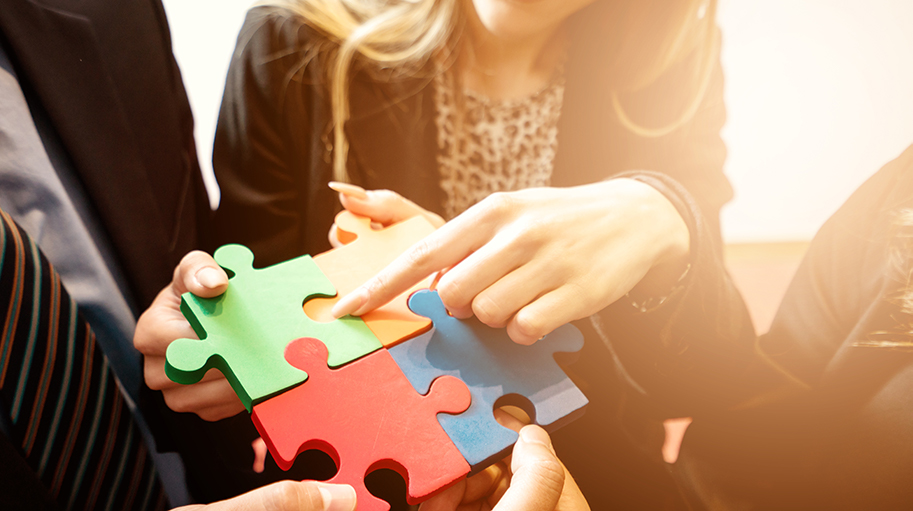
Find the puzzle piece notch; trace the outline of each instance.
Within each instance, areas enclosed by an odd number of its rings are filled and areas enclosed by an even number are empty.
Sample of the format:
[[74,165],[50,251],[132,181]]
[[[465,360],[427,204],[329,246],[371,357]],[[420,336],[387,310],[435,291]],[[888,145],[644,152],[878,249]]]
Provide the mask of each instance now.
[[413,311],[432,319],[434,327],[430,332],[388,349],[391,355],[418,392],[423,394],[434,379],[444,375],[454,376],[466,383],[472,394],[472,403],[467,411],[457,416],[439,416],[440,423],[476,472],[505,456],[518,437],[516,433],[502,426],[494,419],[493,410],[500,398],[513,394],[526,398],[533,409],[527,411],[537,424],[552,432],[582,415],[589,401],[554,361],[554,354],[560,352],[576,352],[583,348],[582,334],[571,324],[564,325],[531,346],[517,345],[507,335],[506,330],[488,327],[475,318],[460,320],[448,314],[436,291],[419,290],[408,301]]
[[[336,298],[311,300],[305,306],[305,312],[316,321],[332,321],[330,310],[340,297],[352,291],[375,275],[411,246],[433,232],[435,228],[428,220],[419,215],[378,230],[372,228],[370,219],[344,210],[336,216],[337,237],[347,245],[314,256],[314,260],[327,276],[339,292]],[[415,290],[428,287],[431,281],[429,276],[387,304],[361,317],[383,345],[388,347],[429,330],[432,323],[426,318],[415,314],[408,308],[408,296]]]
[[181,310],[201,339],[178,339],[170,344],[166,353],[166,375],[175,382],[189,384],[198,382],[209,369],[215,368],[224,374],[249,412],[253,404],[302,383],[308,377],[305,372],[288,364],[284,357],[284,351],[289,341],[305,335],[317,335],[326,340],[331,355],[328,362],[336,367],[380,348],[381,344],[359,318],[349,317],[327,324],[318,323],[309,319],[302,309],[303,302],[316,296],[333,296],[336,290],[309,256],[303,256],[262,269],[253,268],[253,253],[243,245],[227,245],[217,249],[214,259],[233,275],[224,294],[213,298],[201,298],[189,293],[183,294]]
[[440,414],[464,412],[470,405],[470,392],[463,383],[452,377],[439,378],[433,382],[427,395],[417,393],[386,350],[380,350],[339,368],[330,370],[326,365],[326,348],[320,341],[304,338],[290,343],[285,355],[290,364],[309,372],[310,378],[306,383],[254,406],[252,419],[278,465],[287,471],[297,455],[309,449],[321,449],[333,458],[340,470],[328,482],[350,484],[356,488],[359,511],[387,511],[388,503],[370,494],[364,486],[364,476],[375,470],[386,467],[397,472],[406,480],[409,503],[421,502],[464,477],[469,471],[469,466],[435,418]]

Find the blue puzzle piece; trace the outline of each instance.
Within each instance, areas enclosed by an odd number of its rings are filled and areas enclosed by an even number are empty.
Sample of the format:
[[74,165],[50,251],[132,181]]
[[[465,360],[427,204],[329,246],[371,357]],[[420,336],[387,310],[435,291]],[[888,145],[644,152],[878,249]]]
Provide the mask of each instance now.
[[502,403],[521,405],[523,400],[509,398],[518,395],[529,400],[535,410],[528,410],[534,422],[551,432],[582,415],[588,400],[554,361],[553,354],[559,352],[578,352],[583,346],[582,334],[571,324],[564,325],[531,346],[518,345],[508,337],[506,330],[488,327],[476,319],[460,320],[449,315],[436,291],[422,290],[413,294],[408,305],[416,313],[432,320],[435,329],[423,335],[387,349],[420,395],[427,393],[433,380],[442,375],[456,376],[469,386],[473,401],[467,411],[459,415],[439,415],[438,420],[475,472],[502,458],[517,440],[517,434],[497,423],[493,415],[494,404],[502,397],[507,397]]

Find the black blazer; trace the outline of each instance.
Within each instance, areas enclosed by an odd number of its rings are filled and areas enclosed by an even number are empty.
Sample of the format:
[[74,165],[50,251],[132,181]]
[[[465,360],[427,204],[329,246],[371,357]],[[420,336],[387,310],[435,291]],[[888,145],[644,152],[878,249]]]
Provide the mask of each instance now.
[[25,92],[38,100],[47,113],[60,138],[110,240],[125,275],[136,307],[142,311],[171,279],[173,269],[184,253],[198,246],[198,223],[209,218],[208,208],[194,144],[192,116],[179,71],[172,53],[170,36],[160,0],[113,1],[109,0],[4,0],[0,14],[0,29]]
[[609,308],[602,314],[605,325],[626,324],[626,329],[613,329],[612,343],[621,364],[642,389],[642,404],[668,416],[689,416],[695,419],[684,438],[677,464],[669,466],[694,510],[865,510],[912,509],[913,491],[908,475],[913,468],[913,352],[910,348],[913,317],[909,302],[913,263],[909,214],[913,205],[913,145],[867,180],[819,230],[792,280],[768,333],[757,337],[739,293],[728,276],[722,258],[710,248],[711,234],[701,226],[699,210],[686,204],[694,260],[686,287],[653,312],[641,313],[632,308]]
[[[326,78],[326,38],[283,10],[269,7],[252,8],[242,29],[228,75],[215,140],[213,164],[223,194],[216,216],[215,232],[219,242],[240,242],[252,247],[260,264],[274,263],[304,253],[316,254],[329,248],[326,235],[338,206],[336,196],[325,184],[331,179],[331,113]],[[718,133],[725,121],[721,70],[718,65],[699,111],[685,126],[663,137],[642,138],[621,125],[612,108],[609,92],[613,78],[597,65],[605,58],[599,46],[584,40],[574,40],[566,67],[566,88],[558,132],[559,141],[552,181],[555,186],[570,186],[595,182],[628,170],[651,170],[665,173],[684,185],[702,206],[708,219],[717,219],[720,208],[733,194],[721,168],[727,152]],[[439,214],[444,196],[439,184],[433,86],[430,76],[386,81],[364,70],[354,72],[351,87],[351,120],[345,125],[350,145],[348,167],[352,180],[368,189],[389,188]],[[690,62],[670,71],[649,89],[622,97],[628,114],[638,123],[652,127],[664,126],[676,118],[695,93],[689,85]]]

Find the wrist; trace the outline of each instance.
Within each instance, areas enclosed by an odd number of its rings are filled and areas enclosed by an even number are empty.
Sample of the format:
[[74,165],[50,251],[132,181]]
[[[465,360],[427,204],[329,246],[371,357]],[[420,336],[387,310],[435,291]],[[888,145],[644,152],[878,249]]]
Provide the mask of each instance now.
[[632,180],[640,186],[644,197],[643,215],[651,219],[654,249],[653,256],[650,260],[650,268],[641,280],[627,295],[636,308],[642,311],[650,310],[662,304],[681,287],[690,270],[690,233],[686,223],[670,200],[659,190],[644,182]]

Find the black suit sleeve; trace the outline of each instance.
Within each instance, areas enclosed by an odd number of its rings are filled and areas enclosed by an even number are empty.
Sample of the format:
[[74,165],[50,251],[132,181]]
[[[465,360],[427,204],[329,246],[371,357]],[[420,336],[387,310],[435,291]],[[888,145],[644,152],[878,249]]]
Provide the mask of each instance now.
[[[248,13],[229,70],[215,138],[213,164],[222,192],[221,204],[216,214],[216,237],[219,243],[238,242],[249,246],[258,257],[257,266],[275,263],[301,254],[317,239],[322,238],[324,246],[330,222],[324,226],[308,225],[307,215],[310,191],[315,188],[327,195],[331,193],[314,183],[329,181],[329,176],[311,176],[311,158],[330,158],[327,149],[320,146],[321,134],[311,133],[311,117],[315,115],[327,117],[328,101],[320,86],[321,76],[312,60],[322,58],[320,47],[311,45],[310,30],[300,20],[272,8],[255,8]],[[331,219],[333,211],[323,214]]]

